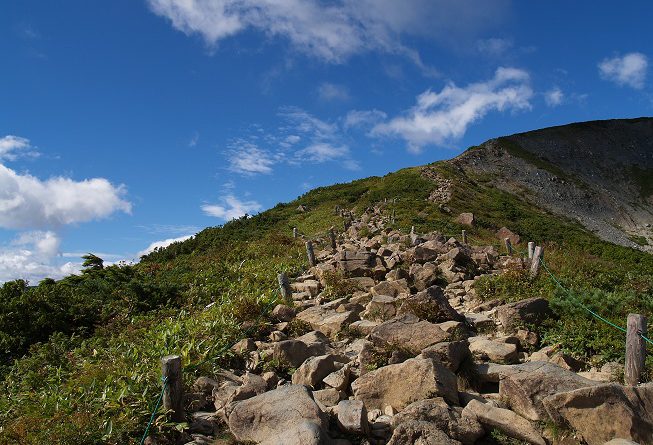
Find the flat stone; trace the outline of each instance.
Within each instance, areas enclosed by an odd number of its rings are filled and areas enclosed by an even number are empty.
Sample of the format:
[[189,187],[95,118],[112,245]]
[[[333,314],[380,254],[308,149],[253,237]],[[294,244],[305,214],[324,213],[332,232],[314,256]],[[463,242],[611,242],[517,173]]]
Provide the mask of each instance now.
[[529,421],[509,410],[495,407],[480,402],[472,399],[464,409],[462,414],[464,418],[470,418],[476,420],[489,429],[497,428],[508,436],[520,440],[522,440],[534,445],[546,445],[546,443],[537,430],[533,427]]
[[419,353],[428,346],[448,340],[450,336],[436,325],[427,321],[420,321],[414,314],[407,314],[382,323],[374,328],[370,335],[370,339],[376,346],[384,346],[399,345],[415,354]]

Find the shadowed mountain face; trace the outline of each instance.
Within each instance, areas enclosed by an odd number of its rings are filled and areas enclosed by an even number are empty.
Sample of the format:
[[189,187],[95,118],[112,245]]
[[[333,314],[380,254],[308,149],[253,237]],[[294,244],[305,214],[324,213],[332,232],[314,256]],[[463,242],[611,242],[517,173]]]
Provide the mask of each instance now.
[[516,194],[554,213],[575,219],[604,239],[619,244],[653,251],[653,117],[640,119],[596,121],[549,128],[493,139],[477,147],[472,148],[450,162],[461,169],[482,175],[494,186]]

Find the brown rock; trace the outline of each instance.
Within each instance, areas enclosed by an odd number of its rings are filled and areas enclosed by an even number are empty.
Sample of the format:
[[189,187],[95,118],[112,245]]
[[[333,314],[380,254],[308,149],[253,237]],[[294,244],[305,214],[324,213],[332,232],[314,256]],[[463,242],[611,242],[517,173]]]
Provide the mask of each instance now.
[[416,354],[420,353],[424,349],[431,345],[449,340],[450,335],[434,324],[427,321],[420,321],[414,314],[407,314],[380,324],[373,329],[370,335],[370,339],[375,345],[383,347],[388,346],[400,346]]
[[459,224],[465,225],[472,226],[475,224],[475,218],[473,213],[462,213],[457,217],[456,222]]
[[496,235],[499,239],[503,241],[505,238],[509,238],[512,244],[515,245],[519,244],[520,240],[520,236],[517,234],[511,231],[507,228],[503,227],[497,231]]
[[548,301],[543,298],[535,297],[503,305],[496,308],[497,317],[500,322],[507,331],[516,331],[517,329],[526,325],[538,325],[546,319],[553,315],[549,307]]
[[476,400],[471,400],[464,409],[462,414],[464,418],[468,418],[475,419],[490,430],[495,428],[500,430],[510,437],[527,442],[534,445],[546,445],[546,443],[537,430],[533,427],[529,421],[509,410],[495,407],[480,402]]

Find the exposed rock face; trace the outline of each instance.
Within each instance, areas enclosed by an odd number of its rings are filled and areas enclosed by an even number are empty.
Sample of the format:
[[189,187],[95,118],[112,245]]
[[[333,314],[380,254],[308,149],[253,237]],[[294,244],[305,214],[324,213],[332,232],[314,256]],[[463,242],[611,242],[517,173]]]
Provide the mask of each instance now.
[[434,324],[425,321],[421,321],[415,316],[411,314],[407,314],[382,323],[375,327],[370,334],[370,338],[373,343],[378,346],[395,346],[404,348],[416,355],[428,346],[448,340],[450,335]]
[[500,380],[499,392],[500,396],[508,400],[512,410],[529,420],[536,421],[544,421],[549,418],[543,404],[543,399],[555,394],[590,386],[595,386],[596,382],[583,378],[572,372],[548,362],[533,362],[531,369],[520,369],[516,372],[506,376]]
[[533,427],[529,421],[509,410],[495,407],[480,402],[476,400],[471,400],[463,411],[463,418],[475,419],[490,430],[496,428],[502,431],[508,436],[519,440],[523,440],[534,445],[546,445],[546,443],[537,430]]
[[435,398],[418,401],[409,405],[399,413],[393,417],[393,426],[397,426],[410,421],[422,421],[429,422],[438,429],[444,432],[451,438],[457,440],[466,445],[470,445],[474,443],[486,433],[480,424],[472,417],[461,418],[462,408],[452,408],[441,398]]
[[399,364],[389,365],[363,375],[352,383],[352,388],[355,400],[361,400],[369,410],[374,409],[383,409],[389,405],[398,411],[416,401],[437,396],[441,396],[451,404],[458,404],[457,380],[455,375],[440,363],[428,359],[414,358]]
[[240,441],[251,441],[269,444],[322,444],[327,437],[326,432],[327,424],[323,414],[307,388],[300,385],[288,385],[238,403],[230,414],[228,423],[231,433]]
[[515,331],[519,328],[528,324],[533,325],[538,325],[552,314],[547,300],[537,297],[535,297],[500,306],[496,309],[497,318],[507,331]]
[[567,423],[578,432],[589,445],[600,445],[614,438],[628,439],[643,444],[653,443],[653,384],[647,384],[636,387],[627,387],[613,383],[609,383],[560,393],[546,397],[543,402],[549,415],[559,424]]

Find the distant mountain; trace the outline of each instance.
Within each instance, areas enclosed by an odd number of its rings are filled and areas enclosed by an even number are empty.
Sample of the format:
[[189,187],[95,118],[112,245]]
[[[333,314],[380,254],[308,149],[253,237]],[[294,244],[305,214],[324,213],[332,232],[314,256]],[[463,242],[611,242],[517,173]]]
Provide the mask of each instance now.
[[653,251],[653,153],[653,118],[640,118],[584,122],[532,131],[494,139],[468,150],[450,162],[463,171],[485,175],[492,185],[517,195],[556,214],[574,218],[602,238],[614,243]]

